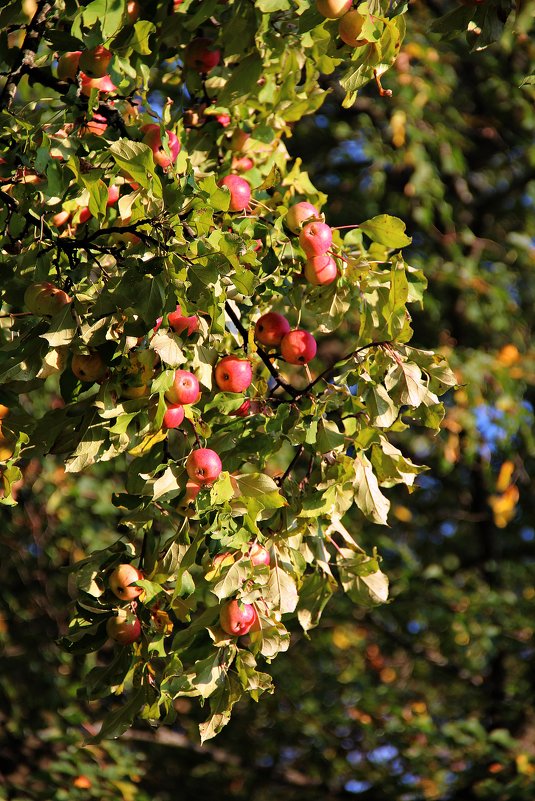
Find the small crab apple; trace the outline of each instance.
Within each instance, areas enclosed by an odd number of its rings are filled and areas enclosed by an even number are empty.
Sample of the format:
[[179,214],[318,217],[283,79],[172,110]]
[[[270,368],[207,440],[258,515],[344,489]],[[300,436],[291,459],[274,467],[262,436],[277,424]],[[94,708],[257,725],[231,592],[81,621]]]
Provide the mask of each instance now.
[[231,168],[237,172],[246,172],[250,170],[254,167],[254,161],[250,158],[246,156],[239,157],[233,156],[231,164]]
[[304,222],[312,218],[319,218],[320,214],[315,206],[306,201],[303,201],[293,205],[289,208],[285,218],[285,224],[294,234],[298,234]]
[[79,62],[82,51],[72,51],[63,54],[58,60],[57,71],[58,79],[63,80],[70,79],[74,80],[79,67]]
[[200,448],[192,451],[189,455],[186,461],[186,470],[189,478],[201,485],[212,484],[218,477],[222,470],[222,463],[217,453],[211,449],[205,448]]
[[139,570],[129,563],[124,563],[117,566],[111,574],[109,578],[109,585],[111,590],[120,600],[127,601],[135,600],[143,591],[143,587],[134,586],[132,583],[144,578],[143,572]]
[[228,634],[235,636],[241,636],[247,634],[257,621],[257,613],[253,604],[241,603],[234,599],[224,604],[221,608],[219,618],[221,628]]
[[51,222],[55,227],[60,227],[67,223],[71,216],[70,212],[66,211],[62,211],[57,213],[52,217]]
[[96,47],[82,52],[79,59],[79,68],[87,75],[92,78],[102,78],[107,72],[109,64],[112,58],[112,53],[102,45]]
[[248,556],[253,565],[254,566],[258,566],[263,565],[270,566],[270,555],[268,550],[258,542],[255,542],[251,544]]
[[137,616],[124,609],[119,609],[117,614],[107,620],[106,630],[109,637],[121,645],[128,645],[139,640],[141,636],[141,624]]
[[306,224],[301,230],[299,236],[299,242],[303,250],[308,258],[326,253],[330,248],[332,244],[332,229],[327,224],[320,222],[312,222]]
[[170,429],[179,427],[183,421],[185,415],[183,406],[179,404],[168,405],[163,418],[163,425],[164,429]]
[[75,376],[82,382],[93,383],[103,379],[107,371],[107,367],[98,351],[88,354],[74,354],[71,363],[71,369]]
[[226,114],[218,114],[215,118],[216,120],[221,126],[226,128],[231,123],[231,119],[230,115]]
[[61,310],[63,307],[71,302],[70,296],[65,292],[49,282],[41,282],[30,285],[26,290],[24,296],[24,306],[32,313],[39,316],[48,315],[52,316]]
[[316,0],[316,6],[319,13],[327,19],[338,19],[347,13],[352,7],[353,0]]
[[191,372],[178,369],[175,373],[173,383],[165,394],[165,398],[172,404],[194,404],[198,399],[200,394],[199,383],[195,375]]
[[267,312],[258,319],[255,325],[254,337],[256,341],[262,345],[269,347],[274,347],[279,346],[283,337],[290,332],[290,324],[284,316],[275,312]]
[[359,47],[368,44],[368,40],[360,38],[361,31],[366,19],[365,17],[355,10],[351,10],[340,19],[339,26],[339,35],[343,42],[348,45],[354,47]]
[[219,64],[221,56],[221,51],[215,47],[213,40],[205,37],[199,37],[194,39],[186,46],[184,56],[184,62],[186,66],[202,74],[206,74]]
[[215,378],[218,388],[225,392],[238,393],[243,392],[250,386],[252,379],[252,367],[248,359],[242,359],[229,355],[222,358],[216,366],[215,371]]
[[307,331],[301,329],[297,329],[290,332],[284,336],[281,342],[281,354],[287,363],[299,365],[307,364],[316,356],[317,346],[315,338]]
[[108,198],[106,204],[107,208],[113,205],[118,201],[120,194],[120,188],[117,184],[113,184],[108,187]]
[[229,211],[235,212],[245,210],[249,205],[251,197],[251,189],[247,180],[239,176],[231,174],[226,176],[218,182],[218,186],[223,187],[227,187],[230,193],[230,200]]
[[335,260],[329,254],[325,253],[308,259],[305,264],[304,275],[307,281],[312,284],[317,286],[322,285],[327,285],[335,281],[338,275],[338,269]]
[[82,224],[86,223],[93,216],[88,206],[84,207],[82,207],[79,212],[78,219],[79,223]]
[[100,92],[107,93],[115,91],[117,87],[113,83],[109,75],[105,75],[99,78],[89,76],[83,72],[80,72],[81,88],[81,93],[85,96],[89,96],[92,89],[96,89]]
[[167,145],[171,156],[168,156],[163,147],[160,126],[157,124],[147,124],[142,126],[140,130],[144,135],[143,142],[149,146],[152,150],[155,163],[165,169],[175,162],[181,149],[181,145],[176,135],[171,131],[167,130]]

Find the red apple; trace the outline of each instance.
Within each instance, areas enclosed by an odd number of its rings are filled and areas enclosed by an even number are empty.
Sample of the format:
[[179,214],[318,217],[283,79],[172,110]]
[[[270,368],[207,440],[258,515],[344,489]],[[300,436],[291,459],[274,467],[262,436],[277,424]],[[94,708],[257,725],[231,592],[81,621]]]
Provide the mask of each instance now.
[[243,603],[233,600],[226,603],[221,607],[219,620],[221,628],[228,634],[235,636],[241,636],[247,634],[251,629],[257,620],[257,615],[255,607],[251,604]]
[[248,359],[240,359],[231,355],[222,358],[216,366],[215,371],[215,380],[219,389],[226,392],[237,393],[243,392],[250,386],[252,379],[252,366]]
[[230,115],[226,114],[218,114],[220,115],[216,115],[216,120],[221,126],[227,128],[231,121],[231,119]]
[[341,17],[347,13],[352,7],[353,0],[316,0],[316,6],[319,13],[327,19],[336,19]]
[[270,566],[270,555],[268,550],[258,542],[256,542],[251,545],[248,556],[254,566],[258,566],[263,565]]
[[118,201],[120,194],[120,188],[117,184],[113,184],[108,187],[108,197],[107,201],[106,206],[109,207],[113,205]]
[[79,66],[79,62],[82,51],[73,51],[63,54],[58,60],[57,70],[58,78],[62,80],[70,79],[74,80]]
[[187,337],[198,331],[199,323],[197,315],[187,316],[182,315],[181,309],[180,305],[177,305],[176,310],[168,314],[168,319],[170,327],[178,334],[182,334],[186,332]]
[[102,136],[105,132],[108,126],[107,120],[102,114],[94,113],[92,118],[83,123],[80,129],[80,135],[84,135],[88,133],[98,136]]
[[78,379],[83,382],[93,383],[103,379],[107,371],[107,367],[98,351],[90,354],[74,354],[71,363],[71,370]]
[[251,403],[250,399],[246,399],[237,410],[232,413],[234,417],[235,416],[245,417],[249,415],[251,407]]
[[167,130],[168,146],[170,157],[166,154],[163,147],[160,126],[157,124],[147,124],[142,126],[140,130],[144,135],[143,142],[149,146],[152,150],[155,163],[163,168],[167,168],[170,164],[175,162],[181,149],[181,145],[176,135],[171,131]]
[[165,394],[165,398],[172,404],[176,405],[193,404],[198,400],[200,394],[199,383],[195,375],[189,371],[181,370],[177,370],[174,377],[173,384]]
[[200,448],[192,451],[189,455],[186,461],[186,470],[188,475],[192,480],[201,485],[212,484],[218,477],[222,470],[222,463],[217,453],[211,449],[205,448]]
[[26,290],[24,296],[24,306],[32,313],[39,316],[48,315],[53,315],[60,311],[64,306],[72,301],[68,294],[49,282],[40,282],[30,285]]
[[361,33],[362,28],[366,18],[357,11],[353,10],[347,13],[340,19],[339,26],[339,35],[343,42],[353,47],[359,47],[368,44],[368,40],[359,38]]
[[251,189],[249,183],[242,177],[230,174],[226,176],[217,183],[221,187],[226,186],[230,192],[230,200],[229,211],[237,212],[245,210],[249,204],[251,196]]
[[140,12],[140,8],[139,3],[135,0],[129,0],[127,4],[127,18],[128,22],[132,25],[136,22],[139,17]]
[[92,89],[97,89],[99,92],[108,93],[116,90],[116,86],[113,83],[109,75],[105,75],[99,78],[89,76],[83,72],[80,72],[81,86],[81,93],[86,96],[90,95]]
[[268,312],[260,317],[256,322],[254,336],[256,341],[263,345],[270,347],[279,346],[283,337],[290,332],[290,325],[284,316],[275,312]]
[[312,222],[306,224],[301,230],[299,237],[299,242],[304,252],[309,258],[326,253],[330,248],[332,244],[332,229],[327,224],[320,222]]
[[317,345],[313,336],[307,331],[301,329],[297,329],[290,332],[284,336],[281,342],[281,353],[286,362],[293,364],[308,364],[315,356],[317,349]]
[[231,168],[237,172],[244,172],[248,171],[254,167],[254,161],[250,158],[245,156],[240,157],[233,156],[231,164]]
[[124,601],[131,601],[138,597],[143,591],[143,587],[133,586],[133,582],[137,581],[144,578],[144,573],[128,563],[124,563],[117,566],[109,578],[109,585],[112,592],[120,599]]
[[79,216],[78,220],[80,224],[83,224],[87,222],[93,216],[89,209],[89,207],[85,206],[87,207],[82,207],[79,213]]
[[124,609],[119,609],[117,614],[107,620],[106,630],[109,637],[121,645],[128,645],[139,640],[141,636],[141,624],[137,616]]
[[184,409],[182,405],[178,404],[168,405],[168,406],[163,419],[163,427],[166,429],[170,429],[179,427],[183,421],[184,417]]
[[60,227],[67,223],[71,216],[70,212],[66,211],[62,211],[57,213],[53,216],[51,221],[54,226]]
[[203,37],[199,37],[194,39],[186,46],[184,56],[184,62],[186,66],[200,73],[205,74],[211,71],[214,67],[218,65],[221,57],[221,51],[214,47],[214,43],[211,39]]
[[106,75],[109,64],[112,58],[112,53],[102,45],[96,47],[82,52],[79,61],[79,68],[87,75],[91,78],[101,78]]
[[329,254],[325,254],[312,257],[307,260],[304,269],[304,274],[307,281],[314,285],[327,285],[335,281],[338,276],[338,269],[335,260]]
[[305,201],[292,205],[289,209],[286,215],[285,220],[286,226],[295,234],[299,234],[302,224],[307,220],[311,218],[319,218],[320,214],[317,209],[313,205],[306,201]]

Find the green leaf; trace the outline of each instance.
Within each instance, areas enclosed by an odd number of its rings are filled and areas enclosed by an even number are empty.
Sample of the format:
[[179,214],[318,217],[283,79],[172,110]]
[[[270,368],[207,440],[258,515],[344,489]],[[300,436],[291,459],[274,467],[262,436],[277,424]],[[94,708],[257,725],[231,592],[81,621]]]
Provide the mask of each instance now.
[[146,686],[138,688],[131,693],[127,701],[118,709],[112,711],[105,717],[101,728],[98,734],[86,740],[90,744],[97,744],[106,739],[115,739],[125,732],[132,724],[135,717],[136,717],[147,700],[154,693]]
[[158,198],[162,198],[163,192],[161,182],[156,170],[151,149],[146,144],[125,139],[121,139],[109,145],[109,151],[117,164],[126,176]]
[[404,222],[398,218],[386,214],[382,214],[374,217],[369,220],[360,223],[359,228],[373,241],[383,245],[388,248],[395,249],[404,247],[412,243],[412,239],[405,234],[406,227]]

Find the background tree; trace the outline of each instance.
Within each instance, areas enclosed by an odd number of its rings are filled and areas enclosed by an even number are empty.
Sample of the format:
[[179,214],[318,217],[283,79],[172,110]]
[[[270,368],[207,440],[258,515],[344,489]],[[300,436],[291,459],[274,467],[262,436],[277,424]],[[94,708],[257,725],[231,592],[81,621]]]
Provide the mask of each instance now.
[[[445,126],[440,139],[431,131],[445,115],[437,93],[454,86],[456,102],[450,112],[467,136],[474,129],[464,118],[463,108],[472,109],[469,88],[455,76],[466,74],[466,50],[428,46],[420,31],[429,21],[426,12],[410,18],[415,24],[403,56],[412,56],[411,72],[403,72],[404,58],[397,60],[400,73],[392,110],[365,96],[328,129],[340,134],[356,112],[361,141],[352,151],[361,165],[358,219],[366,202],[371,216],[385,206],[411,222],[410,232],[417,235],[410,260],[431,279],[425,302],[430,313],[414,316],[418,344],[438,343],[456,366],[458,383],[465,385],[464,369],[472,379],[455,396],[456,405],[448,406],[443,439],[429,441],[421,428],[406,442],[398,431],[394,442],[416,461],[433,461],[432,479],[426,479],[420,493],[395,499],[388,534],[380,536],[357,515],[343,521],[359,543],[371,547],[379,542],[394,583],[396,603],[366,615],[340,600],[307,645],[295,628],[291,656],[276,660],[270,670],[277,671],[277,693],[257,706],[237,706],[238,720],[228,727],[223,750],[208,750],[214,768],[190,746],[182,750],[189,768],[188,792],[208,791],[213,776],[214,796],[221,797],[221,759],[225,765],[225,791],[229,797],[272,797],[275,781],[290,798],[337,796],[355,792],[399,798],[402,790],[409,797],[468,797],[530,797],[530,752],[519,737],[529,724],[529,676],[525,666],[529,588],[516,559],[529,548],[529,495],[519,501],[517,487],[529,474],[529,349],[526,324],[509,337],[503,299],[513,304],[517,322],[530,285],[525,279],[521,298],[505,296],[508,256],[498,272],[504,284],[487,280],[494,263],[477,258],[473,229],[492,258],[498,221],[508,233],[529,233],[529,183],[519,188],[519,203],[512,203],[516,182],[489,204],[496,217],[486,217],[484,229],[475,209],[460,208],[459,187],[468,175],[476,188],[490,172],[479,148],[466,152],[464,141]],[[18,553],[20,562],[28,561],[27,585],[35,555],[48,567],[72,558],[58,534],[69,540],[73,517],[57,520],[55,503],[63,496],[77,498],[77,521],[88,519],[75,544],[85,550],[109,546],[119,515],[105,502],[101,509],[81,503],[84,495],[109,499],[118,481],[106,464],[98,465],[98,485],[84,485],[49,469],[36,480],[37,461],[26,465],[31,494],[24,515],[47,508],[44,543],[34,518],[35,547]],[[348,194],[355,191],[354,162],[345,178],[339,159],[352,150],[340,146],[320,157],[325,143],[325,117],[318,119],[321,135],[310,150],[321,167],[314,180],[325,189],[340,176]],[[174,745],[188,746],[198,714],[186,698],[177,703],[182,731],[175,731]],[[529,42],[525,42],[526,56],[515,46],[518,74],[508,69],[507,85],[517,85],[529,69]],[[366,130],[367,116],[380,131],[399,131],[394,150]],[[485,74],[499,75],[508,40],[502,40],[501,49],[487,59]],[[55,775],[77,775],[80,753],[72,752]],[[65,685],[79,682],[80,663],[65,658]],[[329,363],[347,352],[334,334],[327,339]],[[529,94],[502,93],[516,111],[526,98],[525,115],[529,115]],[[40,598],[22,596],[19,588],[10,602],[24,612]],[[90,770],[92,789],[97,794],[113,780]],[[445,177],[433,161],[450,147],[451,161]],[[381,195],[391,173],[396,173],[396,194]],[[463,351],[462,332],[469,329],[472,357]],[[418,96],[429,117],[414,121]],[[437,70],[449,63],[446,82],[436,83]],[[504,525],[511,534],[507,550],[498,537]],[[160,775],[151,790],[165,796],[165,783]],[[508,159],[500,159],[504,147],[495,147],[496,157],[507,175]],[[306,126],[302,146],[314,141],[313,128]],[[478,307],[483,298],[494,313],[485,317]],[[15,694],[10,701],[17,710],[28,702]],[[515,262],[529,258],[529,249],[514,252]],[[108,762],[115,754],[100,747],[100,759]],[[43,757],[44,771],[50,774],[49,747]],[[14,655],[28,669],[20,644]],[[336,219],[339,190],[328,221]],[[50,647],[50,660],[57,665],[57,649]],[[33,663],[34,676],[40,673],[41,657]],[[448,239],[440,225],[451,219]],[[489,105],[485,113],[500,131]],[[158,761],[158,747],[153,744],[149,753]],[[322,168],[332,158],[337,171]],[[506,213],[501,215],[496,201],[502,199]],[[415,167],[409,182],[406,163]],[[356,220],[339,216],[340,225]],[[445,200],[452,216],[444,216]],[[481,273],[488,275],[484,292]],[[460,103],[462,89],[470,96]],[[51,693],[61,688],[52,680]],[[17,714],[10,726],[17,731]]]

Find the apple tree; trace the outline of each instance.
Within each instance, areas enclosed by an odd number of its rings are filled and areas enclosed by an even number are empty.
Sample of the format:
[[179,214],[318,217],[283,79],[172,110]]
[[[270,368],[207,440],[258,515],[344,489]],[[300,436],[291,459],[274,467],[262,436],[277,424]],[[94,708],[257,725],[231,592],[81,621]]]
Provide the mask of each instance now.
[[349,106],[365,83],[375,83],[377,104],[392,91],[381,86],[404,41],[406,3],[374,0],[356,5],[282,0],[143,3],[105,0],[39,3],[10,2],[0,12],[4,41],[1,137],[2,298],[0,367],[3,504],[15,503],[12,490],[27,459],[57,458],[68,473],[81,474],[113,461],[117,488],[110,499],[121,516],[114,545],[96,550],[74,565],[68,580],[73,603],[71,624],[63,645],[74,654],[97,653],[109,638],[116,642],[113,660],[93,666],[82,683],[88,698],[125,694],[105,720],[99,737],[119,736],[137,715],[153,723],[174,721],[177,698],[193,697],[210,706],[200,739],[214,737],[229,720],[233,705],[245,693],[255,700],[273,688],[267,665],[291,643],[286,623],[295,617],[305,634],[316,626],[333,592],[342,588],[353,602],[368,607],[388,600],[388,583],[377,548],[366,552],[343,519],[352,510],[378,526],[388,526],[389,488],[403,484],[410,492],[424,467],[404,454],[394,442],[397,434],[411,427],[438,430],[444,411],[439,396],[457,382],[441,355],[411,345],[411,310],[425,302],[426,274],[405,261],[402,249],[412,242],[401,219],[383,212],[343,228],[332,228],[322,212],[327,197],[316,189],[298,159],[290,160],[285,142],[298,119],[319,109],[326,96],[319,75],[335,73]]

